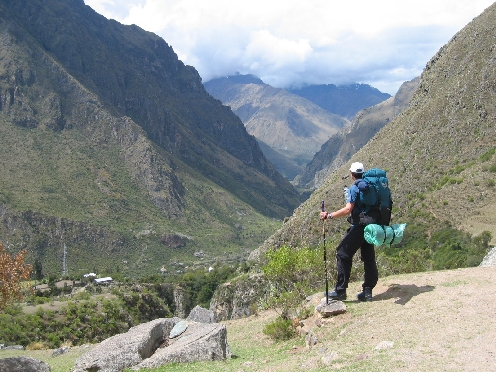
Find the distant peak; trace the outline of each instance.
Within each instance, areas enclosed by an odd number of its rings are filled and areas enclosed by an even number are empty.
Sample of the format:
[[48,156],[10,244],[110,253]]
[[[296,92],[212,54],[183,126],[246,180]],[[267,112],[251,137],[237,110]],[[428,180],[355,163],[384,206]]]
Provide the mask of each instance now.
[[225,80],[232,84],[265,84],[261,79],[254,75],[250,74],[243,75],[241,74],[237,74],[235,75],[231,75],[226,77],[216,78],[209,81],[220,81]]

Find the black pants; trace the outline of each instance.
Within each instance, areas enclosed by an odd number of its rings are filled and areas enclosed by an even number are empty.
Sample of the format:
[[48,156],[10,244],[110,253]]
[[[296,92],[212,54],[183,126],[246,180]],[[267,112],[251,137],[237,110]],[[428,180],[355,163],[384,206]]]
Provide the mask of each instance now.
[[348,230],[342,241],[338,246],[336,255],[337,259],[337,269],[338,275],[335,287],[336,292],[341,293],[347,289],[351,272],[353,255],[361,248],[361,259],[364,265],[364,280],[363,287],[367,287],[374,288],[378,280],[378,272],[375,257],[375,252],[374,245],[367,243],[364,237],[364,230],[365,226],[361,225],[352,225]]

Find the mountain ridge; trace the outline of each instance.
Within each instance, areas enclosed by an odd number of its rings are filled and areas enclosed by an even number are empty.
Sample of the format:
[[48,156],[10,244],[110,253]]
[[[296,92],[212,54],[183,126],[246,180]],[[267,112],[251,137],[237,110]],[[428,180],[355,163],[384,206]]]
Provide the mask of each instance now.
[[[493,4],[460,31],[431,58],[422,73],[419,87],[415,92],[407,109],[386,125],[344,165],[333,172],[308,200],[298,207],[288,221],[256,251],[252,252],[250,258],[256,260],[268,249],[285,245],[319,245],[321,236],[315,232],[321,230],[321,222],[318,217],[319,207],[323,199],[329,210],[335,210],[343,206],[342,187],[351,162],[358,161],[363,162],[366,168],[379,167],[387,171],[394,200],[392,222],[415,222],[424,224],[426,229],[418,238],[425,242],[435,229],[445,226],[452,226],[475,235],[488,230],[492,235],[494,245],[496,234],[496,217],[487,211],[495,210],[495,180],[496,162],[495,151],[496,125],[496,110],[492,80],[496,79],[493,66],[494,55],[496,4]],[[345,221],[332,221],[331,240],[338,240],[347,225]]]
[[418,86],[420,81],[419,77],[407,82],[403,83],[395,95],[382,102],[358,112],[350,124],[346,126],[328,140],[314,156],[314,158],[308,163],[300,174],[293,180],[293,184],[304,189],[314,189],[320,186],[331,173],[349,160],[351,156],[355,153],[364,145],[385,125],[392,120],[407,108],[415,90]]
[[[83,268],[111,273],[121,270],[129,275],[158,272],[163,265],[171,272],[179,261],[198,267],[221,260],[238,262],[266,236],[278,220],[288,215],[299,204],[300,196],[264,157],[254,137],[249,135],[239,119],[206,92],[195,69],[182,63],[164,40],[135,26],[125,26],[100,16],[79,0],[62,1],[54,0],[22,2],[2,0],[0,4],[0,27],[2,31],[0,90],[0,162],[3,174],[0,184],[0,234],[8,250],[28,249],[29,260],[41,259],[46,274],[60,272],[62,258],[67,247],[70,274],[74,274]],[[180,244],[169,244],[174,236]],[[203,259],[195,256],[196,252],[203,252]]]

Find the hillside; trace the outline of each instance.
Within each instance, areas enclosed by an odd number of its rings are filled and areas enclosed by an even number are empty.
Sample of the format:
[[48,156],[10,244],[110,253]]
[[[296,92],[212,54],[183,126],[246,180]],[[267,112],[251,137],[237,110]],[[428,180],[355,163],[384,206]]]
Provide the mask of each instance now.
[[412,97],[420,82],[420,78],[416,78],[408,82],[403,83],[395,95],[376,105],[362,110],[358,112],[352,122],[330,138],[315,155],[311,162],[306,165],[303,171],[292,182],[294,185],[304,189],[314,189],[320,186],[331,173],[345,163],[363,146],[384,126],[406,109]]
[[[305,347],[305,336],[287,341],[275,343],[262,333],[265,325],[274,320],[277,314],[271,311],[264,311],[246,318],[223,322],[227,328],[229,345],[235,357],[224,361],[181,364],[154,370],[194,371],[238,371],[247,369],[269,371],[291,371],[303,369],[307,371],[321,371],[331,369],[358,371],[491,371],[496,368],[493,357],[496,322],[494,301],[489,301],[495,294],[496,270],[492,267],[476,268],[439,271],[391,276],[380,278],[374,293],[374,300],[368,303],[358,302],[353,299],[346,301],[347,313],[322,320],[320,326],[312,325],[308,327],[319,342],[310,348]],[[78,346],[61,356],[51,357],[52,350],[24,351],[0,350],[0,358],[22,355],[41,359],[50,364],[53,372],[64,372],[73,366],[77,357],[89,349],[85,346]],[[350,283],[350,292],[359,291],[360,283]],[[321,299],[321,294],[311,297],[313,301]]]
[[[496,41],[496,5],[495,3],[455,35],[427,64],[420,78],[420,84],[410,102],[409,108],[384,127],[343,166],[334,171],[306,202],[296,209],[292,217],[250,257],[254,259],[267,249],[287,243],[294,245],[306,244],[317,245],[321,240],[322,223],[318,217],[320,203],[324,199],[328,210],[336,210],[343,205],[342,188],[347,182],[341,178],[348,175],[351,162],[362,161],[366,168],[379,167],[387,170],[395,202],[393,208],[392,222],[416,222],[425,224],[427,230],[418,235],[417,239],[427,240],[431,230],[447,224],[477,234],[484,230],[491,231],[494,245],[496,238],[496,216],[492,211],[496,210],[496,141],[496,93],[493,83],[496,79],[493,45]],[[347,224],[344,220],[329,222],[330,240],[338,240]]]
[[125,26],[97,14],[81,0],[44,0],[22,1],[0,0],[0,172],[0,238],[12,253],[25,248],[30,262],[40,260],[46,275],[62,273],[64,256],[68,275],[78,275],[90,271],[106,274],[119,272],[129,275],[157,274],[162,267],[172,272],[190,265],[201,267],[216,262],[239,262],[274,231],[275,223],[291,213],[300,202],[300,195],[264,156],[254,137],[248,134],[239,118],[205,91],[196,69],[183,64],[164,40],[135,26]]
[[288,89],[292,93],[305,98],[322,108],[328,111],[352,120],[360,110],[376,105],[385,100],[391,97],[388,93],[382,93],[377,89],[366,84],[359,84],[341,85],[337,86],[333,84],[320,84]]
[[[312,159],[314,155],[325,141],[348,123],[348,120],[321,108],[306,99],[282,89],[272,87],[252,75],[237,75],[228,77],[210,80],[204,84],[206,90],[213,96],[232,109],[234,113],[240,117],[249,133],[267,145],[288,160],[287,161],[301,168]],[[297,173],[279,159],[277,155],[265,150],[264,154],[290,181]]]

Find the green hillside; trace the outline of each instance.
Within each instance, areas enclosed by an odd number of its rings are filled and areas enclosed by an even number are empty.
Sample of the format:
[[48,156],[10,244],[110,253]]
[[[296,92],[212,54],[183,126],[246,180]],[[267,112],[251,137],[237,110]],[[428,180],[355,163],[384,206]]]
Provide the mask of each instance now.
[[66,267],[68,275],[79,275],[91,270],[105,276],[118,272],[127,277],[159,273],[163,267],[168,274],[189,267],[206,267],[217,262],[237,262],[245,259],[299,204],[301,197],[289,182],[264,157],[254,137],[248,134],[239,118],[204,90],[198,73],[190,66],[185,66],[164,40],[135,26],[125,26],[100,16],[79,0],[59,0],[20,2],[1,0],[0,5],[0,171],[0,239],[11,253],[27,248],[27,262],[41,261],[44,275],[60,275]]
[[[496,217],[492,211],[496,210],[496,98],[493,83],[496,79],[496,71],[493,67],[494,55],[493,45],[496,41],[496,5],[493,5],[454,36],[427,64],[421,76],[421,82],[410,102],[409,108],[383,128],[343,166],[333,172],[302,206],[298,208],[288,222],[257,251],[252,254],[253,259],[270,247],[286,244],[299,245],[318,245],[322,240],[322,223],[318,217],[320,204],[323,199],[329,211],[339,209],[344,203],[342,194],[343,186],[351,181],[341,179],[349,174],[349,165],[355,161],[363,162],[366,168],[380,167],[387,170],[394,199],[392,223],[405,222],[409,224],[405,233],[408,241],[417,243],[432,253],[436,248],[436,241],[430,241],[436,231],[449,227],[476,235],[488,230],[492,235],[492,244],[496,244]],[[339,240],[348,224],[343,220],[328,222],[331,244]],[[450,242],[446,237],[440,243]],[[452,249],[456,249],[457,243],[453,242]]]

